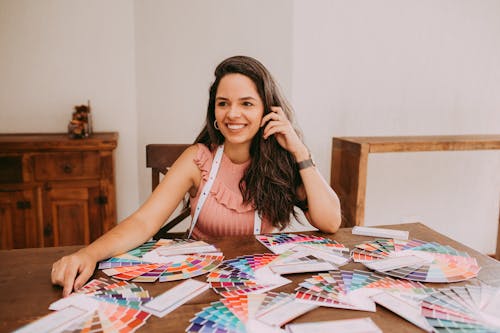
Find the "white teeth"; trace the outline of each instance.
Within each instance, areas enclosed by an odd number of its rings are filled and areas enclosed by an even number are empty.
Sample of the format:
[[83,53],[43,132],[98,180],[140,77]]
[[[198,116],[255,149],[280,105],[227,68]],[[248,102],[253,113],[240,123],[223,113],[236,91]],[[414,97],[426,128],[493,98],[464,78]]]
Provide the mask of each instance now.
[[227,127],[232,130],[235,130],[243,128],[246,125],[240,124],[228,124]]

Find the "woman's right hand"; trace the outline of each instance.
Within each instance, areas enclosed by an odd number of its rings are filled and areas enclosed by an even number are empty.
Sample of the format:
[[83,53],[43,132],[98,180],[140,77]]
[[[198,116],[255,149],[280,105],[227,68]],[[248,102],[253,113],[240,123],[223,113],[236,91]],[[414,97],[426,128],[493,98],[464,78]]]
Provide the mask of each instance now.
[[68,296],[73,290],[77,290],[83,286],[92,275],[96,266],[96,261],[83,249],[79,250],[79,251],[67,256],[63,257],[54,263],[52,267],[51,276],[52,284],[63,286],[63,297]]

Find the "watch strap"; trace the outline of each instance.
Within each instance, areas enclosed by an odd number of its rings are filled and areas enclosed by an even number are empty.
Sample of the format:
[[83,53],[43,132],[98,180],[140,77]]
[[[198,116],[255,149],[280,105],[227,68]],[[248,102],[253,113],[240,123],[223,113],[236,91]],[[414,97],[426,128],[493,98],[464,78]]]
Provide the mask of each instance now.
[[313,166],[315,166],[315,164],[312,158],[310,158],[300,162],[297,162],[298,169],[300,170]]

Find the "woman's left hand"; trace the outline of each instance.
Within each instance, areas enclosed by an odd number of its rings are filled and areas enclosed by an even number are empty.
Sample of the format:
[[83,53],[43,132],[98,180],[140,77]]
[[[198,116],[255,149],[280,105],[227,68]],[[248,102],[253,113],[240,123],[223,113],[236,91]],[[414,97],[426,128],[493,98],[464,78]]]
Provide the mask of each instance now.
[[263,138],[266,139],[273,135],[275,135],[277,141],[283,148],[291,153],[298,161],[304,153],[308,155],[308,151],[307,148],[298,136],[290,122],[281,107],[271,107],[272,112],[269,113],[262,118],[261,127],[265,126],[263,133]]

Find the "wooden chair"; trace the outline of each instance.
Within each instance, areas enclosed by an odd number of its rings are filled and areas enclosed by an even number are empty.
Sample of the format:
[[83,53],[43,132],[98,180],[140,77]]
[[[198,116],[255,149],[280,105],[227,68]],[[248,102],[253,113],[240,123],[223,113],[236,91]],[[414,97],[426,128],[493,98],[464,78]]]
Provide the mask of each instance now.
[[[170,167],[175,161],[190,144],[148,144],[146,147],[146,166],[152,169],[152,191],[157,187],[160,181],[160,174],[165,175],[168,171]],[[168,231],[187,218],[190,214],[190,210],[189,199],[185,199],[183,202],[182,208],[180,213],[161,228],[153,237],[154,239],[167,238],[178,238],[182,237],[184,233],[169,233]]]

